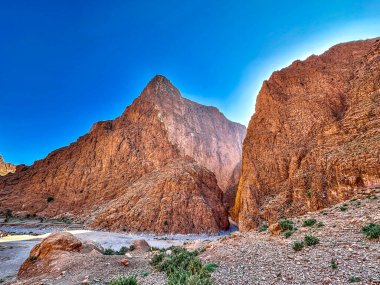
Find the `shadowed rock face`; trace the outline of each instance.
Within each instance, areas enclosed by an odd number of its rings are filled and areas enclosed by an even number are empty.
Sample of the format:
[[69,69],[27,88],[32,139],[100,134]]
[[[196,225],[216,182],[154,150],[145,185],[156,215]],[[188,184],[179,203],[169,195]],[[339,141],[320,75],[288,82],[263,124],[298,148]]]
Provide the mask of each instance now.
[[[165,220],[168,224],[167,231],[183,232],[216,231],[228,227],[227,213],[222,204],[222,196],[219,186],[224,190],[230,189],[230,184],[237,183],[237,179],[232,180],[233,170],[240,162],[241,143],[245,134],[245,128],[238,124],[230,122],[216,108],[203,106],[182,98],[178,90],[164,77],[156,76],[147,86],[139,97],[117,119],[96,123],[88,134],[80,138],[69,146],[50,153],[45,159],[35,162],[32,166],[20,168],[16,173],[0,178],[0,209],[11,209],[15,212],[22,212],[49,217],[74,216],[103,228],[157,231]],[[113,226],[106,214],[114,214],[113,206],[124,211]],[[126,197],[134,197],[144,211],[152,211],[152,213],[143,213],[136,207],[130,207]],[[194,223],[184,223],[182,228],[170,220],[172,212],[177,219],[190,219]],[[147,220],[145,224],[137,225],[141,217],[160,217],[155,221]],[[201,203],[196,205],[190,201],[190,191]],[[188,207],[185,212],[178,211],[176,207]],[[151,183],[152,189],[145,187],[143,181]],[[128,221],[123,217],[135,217],[136,221]],[[161,197],[151,197],[148,195],[159,195],[162,190]],[[159,204],[160,208],[156,208],[151,201]],[[217,215],[213,217],[199,217],[203,215]],[[53,201],[48,202],[48,196],[54,197]],[[174,192],[168,193],[167,186]],[[188,185],[187,190],[180,184]],[[201,222],[206,223],[206,227],[202,227]]]
[[320,56],[312,56],[304,61],[296,61],[290,66],[273,74],[268,81],[264,82],[256,103],[256,111],[251,119],[243,146],[242,175],[233,213],[239,220],[240,230],[248,230],[257,226],[263,219],[273,222],[282,216],[289,216],[319,209],[350,198],[360,187],[380,185],[380,39],[343,43],[335,46]]
[[11,173],[15,172],[16,168],[16,166],[10,163],[6,163],[3,159],[3,158],[0,154],[0,176],[3,176],[9,173]]
[[144,176],[125,190],[122,196],[107,203],[99,212],[91,223],[92,227],[111,230],[121,230],[139,232],[151,232],[160,233],[173,232],[186,234],[187,233],[217,232],[221,229],[227,229],[229,225],[226,210],[222,203],[222,192],[217,185],[215,175],[210,171],[191,160],[178,159],[171,162],[158,170]]

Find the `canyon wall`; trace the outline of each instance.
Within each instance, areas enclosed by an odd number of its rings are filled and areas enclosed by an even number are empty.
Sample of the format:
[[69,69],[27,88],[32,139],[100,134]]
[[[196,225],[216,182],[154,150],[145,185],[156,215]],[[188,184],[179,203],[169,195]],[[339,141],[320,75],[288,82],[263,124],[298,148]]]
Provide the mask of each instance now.
[[264,82],[257,99],[255,113],[251,119],[243,145],[242,174],[234,207],[232,213],[239,222],[239,228],[244,231],[257,227],[264,220],[273,222],[282,217],[292,216],[319,209],[348,199],[363,187],[372,187],[380,184],[380,38],[353,42],[336,45],[320,56],[311,56],[304,61],[296,61],[288,67],[273,73],[269,80]]

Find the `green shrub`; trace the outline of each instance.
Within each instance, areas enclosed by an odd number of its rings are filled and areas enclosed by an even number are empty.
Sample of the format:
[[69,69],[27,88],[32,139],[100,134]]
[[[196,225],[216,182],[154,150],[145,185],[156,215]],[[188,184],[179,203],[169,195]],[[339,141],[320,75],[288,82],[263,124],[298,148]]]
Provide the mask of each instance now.
[[60,221],[66,224],[72,224],[73,221],[69,218],[63,218],[61,219],[60,220]]
[[110,281],[109,285],[138,285],[136,277],[132,276],[128,276],[130,277],[121,277],[114,279]]
[[38,257],[34,255],[30,256],[28,259],[30,260],[28,261],[35,262],[38,258]]
[[134,246],[132,244],[129,248],[124,246],[119,249],[121,250],[116,251],[111,248],[108,248],[104,250],[103,254],[106,255],[124,255],[129,251],[130,251],[134,250]]
[[150,252],[155,251],[161,251],[161,249],[156,247],[151,247],[147,250]]
[[258,230],[259,232],[263,232],[267,231],[268,227],[268,225],[264,224],[260,226]]
[[218,265],[214,263],[207,263],[203,266],[206,271],[210,272],[214,272],[216,269],[217,267],[218,269]]
[[290,220],[284,219],[280,219],[282,220],[278,220],[280,221],[278,222],[281,228],[281,229],[283,232],[288,230],[290,231],[294,231],[295,227],[294,226],[294,222]]
[[53,201],[54,201],[54,197],[50,195],[47,197],[47,202],[49,203]]
[[362,228],[362,232],[370,239],[380,238],[380,224],[370,223]]
[[362,279],[358,276],[352,276],[350,278],[349,276],[348,282],[350,283],[354,283],[362,281],[360,280]]
[[330,264],[332,269],[337,269],[338,267],[337,260],[334,258],[332,258]]
[[294,231],[287,230],[289,231],[285,231],[284,234],[285,238],[289,238],[294,232]]
[[167,285],[179,285],[183,284],[190,285],[212,285],[210,272],[216,269],[216,264],[209,263],[203,266],[201,260],[197,256],[198,252],[191,252],[179,247],[172,247],[167,251],[163,252],[163,251],[153,256],[150,263],[158,270],[166,273],[168,278]]
[[13,217],[13,213],[12,210],[8,209],[5,211],[5,218],[9,218]]
[[317,220],[313,218],[308,218],[310,219],[305,219],[303,223],[303,226],[311,227],[312,226],[315,224],[316,224]]
[[347,205],[343,205],[338,208],[342,211],[342,212],[347,211],[348,208]]
[[375,195],[370,195],[366,197],[368,198],[367,199],[371,200],[375,200],[379,198]]
[[317,225],[318,228],[324,227],[325,226],[323,222],[318,222]]
[[298,251],[302,250],[304,247],[304,242],[302,241],[294,241],[292,245],[293,250]]
[[305,235],[304,240],[304,241],[307,246],[311,246],[315,245],[319,243],[319,239],[317,237],[310,235]]

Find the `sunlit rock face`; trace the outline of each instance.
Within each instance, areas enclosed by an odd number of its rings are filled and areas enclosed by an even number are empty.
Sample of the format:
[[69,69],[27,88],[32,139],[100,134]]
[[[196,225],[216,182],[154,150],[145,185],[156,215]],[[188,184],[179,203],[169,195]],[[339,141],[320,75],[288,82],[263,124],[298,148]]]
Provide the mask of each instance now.
[[265,81],[257,98],[256,111],[251,119],[243,146],[242,175],[233,213],[238,218],[241,231],[255,228],[263,219],[272,222],[283,216],[289,216],[319,209],[338,202],[348,199],[363,186],[372,187],[380,184],[380,38],[370,40],[353,42],[336,45],[320,56],[312,56],[304,61],[295,61],[291,66],[273,73],[269,80]]
[[6,163],[3,159],[3,158],[0,154],[0,176],[3,176],[9,173],[11,173],[15,172],[16,168],[16,166],[10,163]]
[[[0,179],[0,210],[9,208],[15,212],[34,214],[47,217],[75,217],[98,228],[160,232],[215,232],[228,227],[227,211],[224,205],[223,191],[230,191],[228,195],[234,195],[234,185],[238,183],[239,175],[233,172],[241,162],[241,147],[245,132],[245,126],[228,121],[216,108],[204,106],[183,98],[175,87],[164,76],[155,76],[136,100],[124,112],[121,116],[113,120],[96,123],[89,132],[67,147],[52,152],[44,159],[36,162],[31,167],[23,167],[14,173]],[[130,202],[135,201],[139,206],[134,208]],[[116,212],[123,212],[113,220],[109,216],[116,217]],[[186,219],[192,222],[178,224]]]

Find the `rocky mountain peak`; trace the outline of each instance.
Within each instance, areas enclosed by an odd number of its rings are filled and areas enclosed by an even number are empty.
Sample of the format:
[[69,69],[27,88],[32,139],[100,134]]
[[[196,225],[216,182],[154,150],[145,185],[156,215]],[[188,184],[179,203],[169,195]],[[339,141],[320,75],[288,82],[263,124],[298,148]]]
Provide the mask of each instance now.
[[241,163],[241,149],[245,131],[245,127],[230,121],[214,108],[207,107],[183,98],[178,90],[164,76],[156,76],[149,83],[138,98],[117,119],[96,123],[90,132],[68,146],[57,150],[28,168],[13,175],[0,178],[0,210],[11,209],[16,215],[33,214],[45,217],[75,217],[96,228],[131,231],[188,233],[213,232],[228,228],[228,213],[223,198],[227,191],[229,197],[234,197],[239,176],[235,172]]
[[149,83],[148,83],[139,97],[140,98],[144,100],[155,102],[158,100],[175,99],[180,100],[182,97],[178,89],[171,83],[169,79],[162,75],[157,75],[151,79]]

